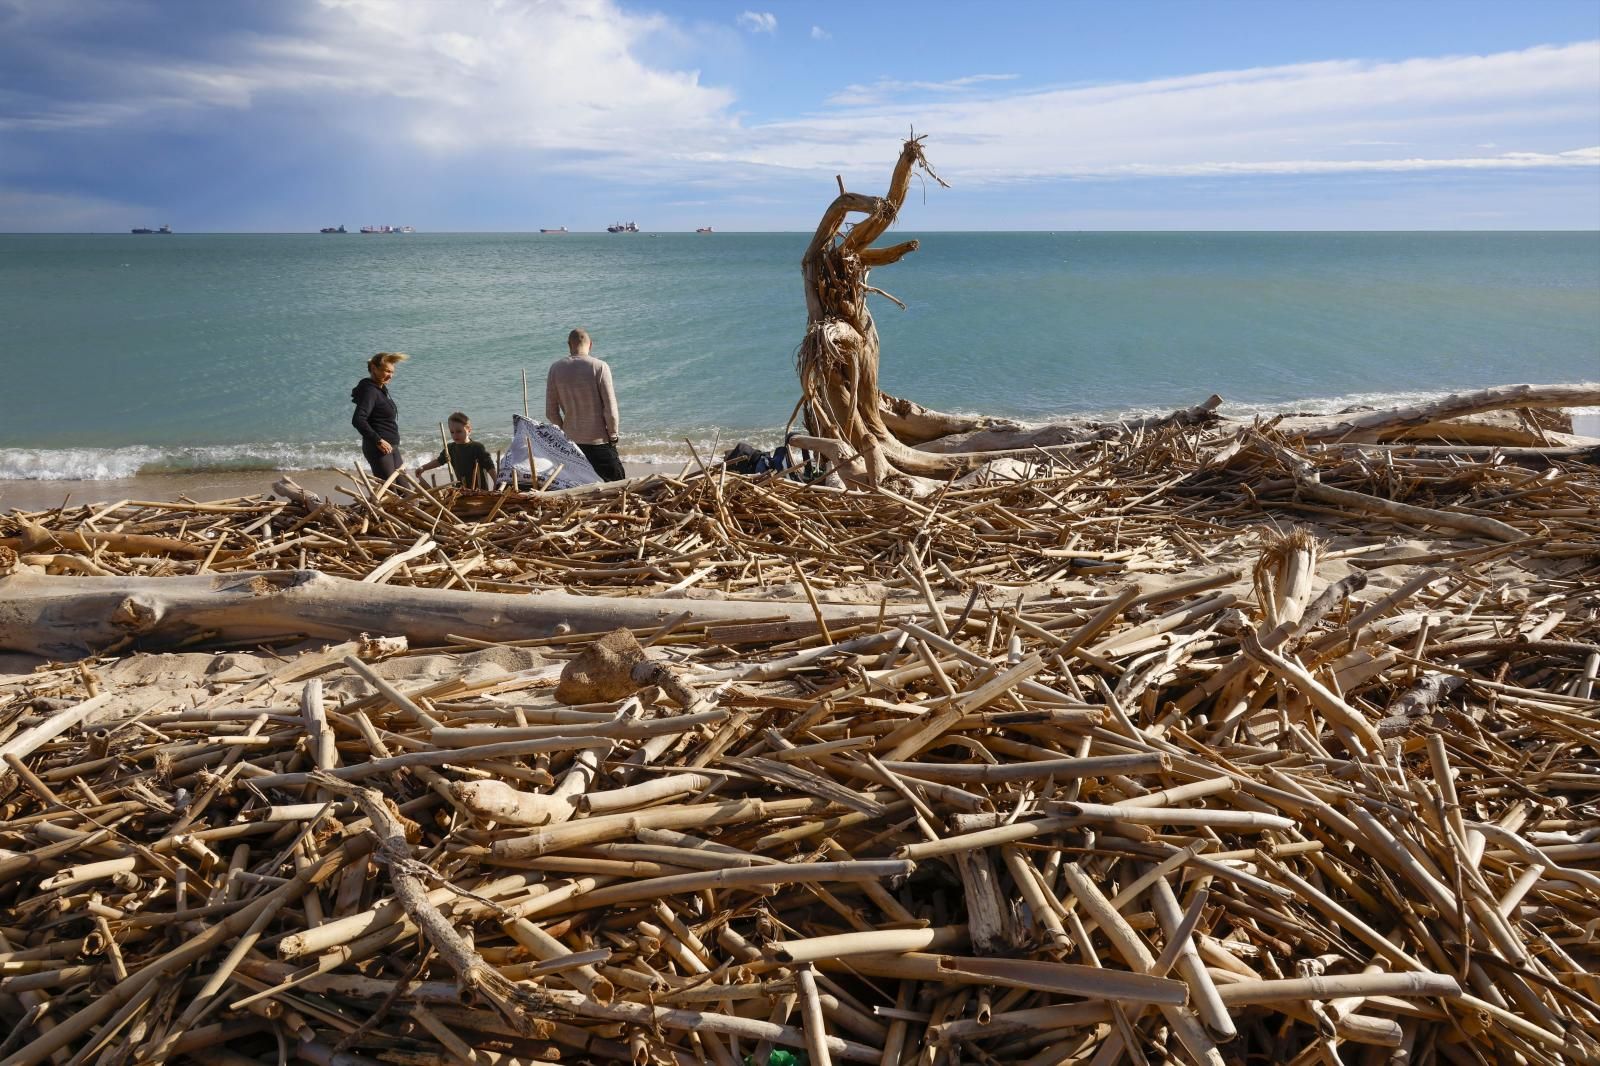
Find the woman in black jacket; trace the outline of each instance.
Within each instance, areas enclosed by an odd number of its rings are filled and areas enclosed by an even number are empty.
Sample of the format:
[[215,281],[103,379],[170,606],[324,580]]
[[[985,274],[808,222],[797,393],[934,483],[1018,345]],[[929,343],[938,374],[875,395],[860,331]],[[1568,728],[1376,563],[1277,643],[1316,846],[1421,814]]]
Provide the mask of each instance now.
[[352,391],[351,398],[355,405],[352,424],[361,435],[363,453],[374,475],[384,479],[403,467],[397,417],[397,405],[390,396],[387,387],[397,365],[409,357],[402,353],[380,352],[368,361],[369,376],[358,382]]

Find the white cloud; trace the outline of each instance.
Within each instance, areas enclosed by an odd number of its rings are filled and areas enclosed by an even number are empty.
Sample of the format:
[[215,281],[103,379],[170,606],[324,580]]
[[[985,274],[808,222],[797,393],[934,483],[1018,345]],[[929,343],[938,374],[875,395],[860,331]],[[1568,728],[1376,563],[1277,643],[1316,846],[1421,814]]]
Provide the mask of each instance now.
[[557,150],[629,144],[646,153],[667,149],[681,137],[726,130],[733,93],[701,84],[697,72],[655,67],[638,58],[652,40],[674,30],[661,16],[629,14],[610,0],[507,0],[491,4],[419,4],[403,0],[316,0],[283,32],[228,41],[208,59],[125,61],[117,73],[115,98],[52,104],[5,123],[13,128],[135,127],[140,121],[169,123],[174,113],[214,109],[267,109],[285,101],[312,103],[326,122],[346,124],[351,135],[406,141],[431,150]]
[[737,15],[736,24],[754,33],[760,33],[775,34],[777,27],[777,16],[770,12],[757,12],[746,10]]
[[1176,176],[1197,177],[1231,175],[1329,174],[1422,171],[1592,167],[1600,166],[1600,146],[1557,153],[1524,152],[1482,157],[1426,158],[1402,158],[1363,160],[1281,160],[1254,162],[1220,162],[1158,165],[1130,164],[1079,171],[1076,176],[1095,177],[1140,176]]
[[832,35],[831,33],[819,25],[812,25],[810,32],[811,39],[820,41],[831,39]]
[[[930,135],[929,154],[944,177],[956,181],[977,182],[1123,175],[1272,174],[1592,166],[1600,163],[1587,150],[1600,116],[1600,41],[1487,55],[1416,59],[1390,63],[1338,61],[1198,74],[1144,81],[1040,89],[990,85],[980,94],[970,90],[982,76],[931,83],[880,82],[852,87],[832,97],[837,108],[761,127],[751,133],[749,158],[764,165],[809,172],[882,165],[886,144],[903,136],[909,123]],[[1412,147],[1403,158],[1371,159],[1374,142],[1397,142]],[[1492,140],[1501,152],[1487,156],[1477,146]]]
[[[107,70],[98,97],[17,105],[0,98],[0,131],[135,130],[215,120],[217,110],[311,109],[355,151],[374,142],[500,161],[536,157],[537,168],[571,168],[591,177],[731,186],[784,175],[879,177],[910,126],[929,135],[928,152],[942,175],[958,184],[1088,177],[1265,175],[1600,167],[1593,145],[1600,115],[1600,41],[1483,55],[1412,59],[1395,62],[1329,61],[1103,84],[1038,87],[1002,72],[923,81],[881,79],[840,89],[810,112],[759,121],[737,112],[734,91],[702,83],[697,71],[650,59],[693,44],[694,33],[664,16],[625,10],[614,0],[498,0],[451,4],[393,0],[305,0],[277,32],[215,40],[207,58],[119,58],[115,66],[80,57],[77,68]],[[776,32],[776,15],[746,10],[736,21],[749,32]]]
[[1018,80],[1016,74],[975,74],[942,81],[909,81],[885,79],[866,85],[854,84],[830,96],[826,102],[832,106],[857,107],[885,105],[901,97],[910,97],[925,94],[949,94],[962,93],[982,84]]

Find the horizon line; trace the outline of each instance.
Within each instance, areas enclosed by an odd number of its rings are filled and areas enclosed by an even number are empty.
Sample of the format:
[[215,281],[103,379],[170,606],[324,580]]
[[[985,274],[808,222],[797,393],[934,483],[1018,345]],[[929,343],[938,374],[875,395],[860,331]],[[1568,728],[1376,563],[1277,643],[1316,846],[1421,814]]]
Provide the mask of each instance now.
[[[610,236],[709,235],[801,235],[815,233],[813,229],[776,229],[718,230],[708,234],[692,230],[644,230],[628,235],[612,234],[603,229],[544,232],[540,230],[502,229],[419,230],[408,234],[362,234],[357,231],[329,234],[314,230],[201,230],[139,234],[120,230],[0,231],[0,236],[335,236],[341,235],[400,236],[513,235],[543,236],[606,235]],[[1573,226],[1556,228],[1444,227],[1407,228],[1387,227],[1355,228],[1205,228],[1194,227],[1134,228],[937,229],[897,228],[895,232],[939,234],[967,233],[990,234],[1050,234],[1073,233],[1117,234],[1134,233],[1278,233],[1282,234],[1337,233],[1600,233],[1600,226]]]

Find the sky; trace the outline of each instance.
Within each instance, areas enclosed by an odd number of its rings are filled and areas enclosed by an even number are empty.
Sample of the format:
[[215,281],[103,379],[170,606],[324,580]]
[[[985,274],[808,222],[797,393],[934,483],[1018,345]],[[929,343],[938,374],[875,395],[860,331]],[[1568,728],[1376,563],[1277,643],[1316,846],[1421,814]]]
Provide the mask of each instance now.
[[183,232],[306,232],[325,225],[410,224],[422,231],[594,230],[630,218],[646,230],[810,230],[839,187],[881,194],[902,139],[914,129],[948,188],[915,185],[900,225],[911,230],[1053,230],[1600,229],[1600,0],[1059,0],[1055,2],[604,0],[0,0],[0,232],[114,232],[166,223]]

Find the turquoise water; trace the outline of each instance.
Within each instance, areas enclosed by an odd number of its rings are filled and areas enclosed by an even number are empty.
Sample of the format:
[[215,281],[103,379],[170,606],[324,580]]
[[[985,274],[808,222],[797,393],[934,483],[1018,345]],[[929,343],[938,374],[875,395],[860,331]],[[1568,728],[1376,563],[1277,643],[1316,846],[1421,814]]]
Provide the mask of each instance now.
[[[544,372],[574,325],[587,327],[614,370],[629,457],[684,453],[683,439],[774,437],[798,399],[792,357],[805,323],[798,263],[808,234],[572,234],[352,235],[0,236],[0,478],[107,477],[170,469],[309,467],[356,462],[348,392],[375,350],[410,352],[393,385],[409,455],[420,456],[452,409],[466,410],[491,448],[505,441],[527,369],[533,414],[541,412]],[[1233,410],[1330,409],[1351,402],[1380,403],[1509,382],[1573,382],[1600,379],[1600,233],[916,233],[900,230],[891,239],[921,238],[921,251],[873,274],[872,282],[908,303],[907,312],[877,298],[884,389],[936,408],[1028,418],[1168,409],[1221,393]]]

